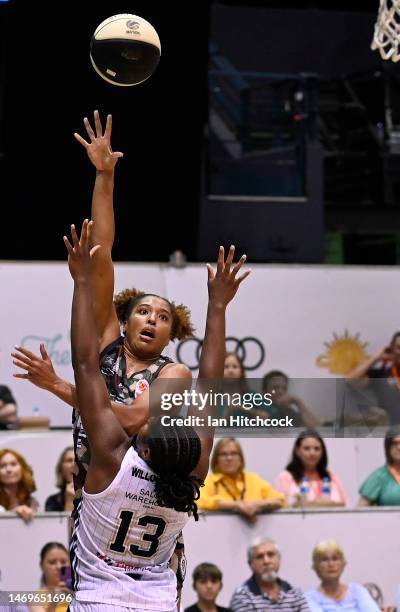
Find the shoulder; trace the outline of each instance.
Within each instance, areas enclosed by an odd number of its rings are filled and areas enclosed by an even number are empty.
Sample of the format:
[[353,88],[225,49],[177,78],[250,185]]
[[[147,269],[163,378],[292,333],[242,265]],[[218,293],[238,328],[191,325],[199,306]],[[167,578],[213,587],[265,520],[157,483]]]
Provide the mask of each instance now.
[[205,484],[209,485],[210,484],[214,484],[218,482],[218,481],[222,479],[222,475],[218,473],[214,473],[210,472],[211,473],[208,473],[205,479]]
[[358,601],[361,605],[361,608],[367,612],[379,611],[379,609],[377,605],[368,591],[364,586],[358,583],[349,583],[349,590]]
[[99,357],[100,361],[101,361],[108,356],[113,354],[118,351],[123,344],[123,340],[124,340],[123,336],[121,335],[105,347],[104,348],[100,353]]
[[5,402],[6,403],[15,403],[15,400],[13,396],[10,388],[4,385],[0,385],[0,400]]
[[379,482],[383,481],[387,478],[388,474],[388,469],[386,465],[387,464],[384,465],[379,467],[369,474],[366,479],[365,482],[370,481],[375,481]]
[[293,586],[289,584],[287,590],[286,589],[287,596],[291,598],[297,602],[302,602],[306,601],[306,598],[304,592],[299,587],[295,586]]
[[192,375],[190,370],[185,364],[177,363],[167,363],[160,372],[159,377],[162,378],[184,378],[191,379]]
[[45,511],[57,511],[60,509],[64,510],[63,506],[60,493],[56,493],[56,494],[50,496],[46,499],[45,506]]
[[[318,590],[314,589],[310,589],[304,592],[304,597],[307,603],[308,607],[311,612],[324,612],[325,608],[326,601]],[[337,609],[336,604],[332,603],[332,610]]]
[[242,475],[247,479],[261,479],[261,475],[260,477],[257,473],[244,470],[243,469]]
[[350,590],[355,594],[363,594],[368,593],[367,589],[365,587],[358,583],[349,583],[349,590]]
[[340,484],[341,482],[341,481],[337,474],[331,470],[328,470],[328,472],[332,482]]
[[367,597],[372,599],[372,598],[368,590],[363,585],[358,583],[359,582],[350,582],[349,585],[349,591],[351,591],[355,596],[360,597]]
[[246,581],[236,588],[233,593],[232,597],[232,601],[237,600],[244,597],[248,597],[250,594],[250,590],[249,581]]
[[293,482],[294,480],[293,475],[287,470],[283,470],[278,476],[278,480],[282,482]]
[[243,471],[243,475],[246,480],[246,481],[251,482],[265,484],[266,482],[269,486],[269,483],[257,473],[253,472]]

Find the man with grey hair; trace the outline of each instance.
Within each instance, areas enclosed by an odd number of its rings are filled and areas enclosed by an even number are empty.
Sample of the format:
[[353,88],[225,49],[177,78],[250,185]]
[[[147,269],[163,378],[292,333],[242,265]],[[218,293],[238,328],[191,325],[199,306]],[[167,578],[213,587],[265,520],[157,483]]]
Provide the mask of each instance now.
[[275,610],[282,612],[311,612],[304,596],[300,589],[295,588],[278,577],[281,559],[281,554],[275,542],[268,538],[258,538],[253,541],[248,549],[248,562],[253,572],[252,577],[235,590],[230,605],[232,612],[245,612],[260,611],[267,612]]

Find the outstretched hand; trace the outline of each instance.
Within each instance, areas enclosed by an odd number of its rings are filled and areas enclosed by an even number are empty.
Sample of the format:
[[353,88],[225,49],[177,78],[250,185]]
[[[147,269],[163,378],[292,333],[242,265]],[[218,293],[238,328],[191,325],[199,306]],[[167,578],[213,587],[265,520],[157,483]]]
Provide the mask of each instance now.
[[43,343],[40,343],[40,357],[24,347],[20,346],[15,346],[16,352],[12,352],[13,361],[14,365],[26,371],[26,373],[14,373],[13,377],[28,380],[37,387],[47,390],[51,390],[59,379],[55,371],[51,360],[47,352]]
[[77,133],[74,133],[74,137],[85,148],[89,158],[98,171],[108,172],[112,172],[119,158],[123,157],[123,152],[113,152],[111,146],[112,116],[108,114],[104,135],[98,111],[94,111],[94,122],[96,134],[93,130],[88,119],[84,117],[84,123],[90,142],[88,142]]
[[71,275],[74,280],[89,280],[91,267],[91,259],[94,254],[100,247],[100,245],[96,245],[90,248],[90,237],[93,221],[89,221],[86,218],[83,223],[80,237],[79,239],[74,225],[71,225],[71,229],[72,245],[66,236],[63,237],[64,242],[68,251],[68,264]]
[[236,277],[246,260],[246,255],[242,255],[238,262],[232,267],[235,252],[235,248],[232,244],[225,261],[225,254],[223,245],[219,248],[219,252],[216,272],[209,263],[207,264],[208,276],[208,289],[210,302],[219,307],[226,307],[236,294],[239,286],[242,282],[251,273],[251,269]]

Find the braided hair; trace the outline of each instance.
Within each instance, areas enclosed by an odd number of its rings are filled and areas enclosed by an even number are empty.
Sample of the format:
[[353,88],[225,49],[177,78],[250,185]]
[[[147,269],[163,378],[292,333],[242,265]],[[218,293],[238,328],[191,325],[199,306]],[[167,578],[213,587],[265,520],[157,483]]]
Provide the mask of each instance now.
[[179,512],[192,512],[196,522],[198,519],[197,506],[195,502],[200,496],[200,487],[204,486],[204,482],[191,474],[199,462],[201,451],[201,442],[194,428],[173,425],[166,428],[161,424],[161,417],[156,417],[149,421],[148,437],[147,442],[150,453],[149,464],[156,474],[155,483],[155,492],[158,505],[171,508]]
[[114,296],[114,304],[119,322],[123,324],[127,322],[135,306],[145,297],[150,296],[157,297],[163,300],[168,304],[172,317],[171,341],[177,339],[182,340],[194,335],[194,327],[192,323],[190,310],[182,304],[177,305],[173,302],[161,296],[155,294],[143,292],[133,288],[122,291]]

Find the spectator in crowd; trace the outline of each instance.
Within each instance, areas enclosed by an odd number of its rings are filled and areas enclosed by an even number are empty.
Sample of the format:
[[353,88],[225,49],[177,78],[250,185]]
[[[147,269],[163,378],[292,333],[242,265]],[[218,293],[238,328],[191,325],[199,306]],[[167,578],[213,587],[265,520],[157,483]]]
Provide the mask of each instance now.
[[[219,410],[219,416],[229,417],[231,415],[236,415],[247,414],[247,411],[244,411],[239,402],[239,397],[249,393],[249,389],[244,368],[243,363],[237,353],[233,352],[228,352],[225,357],[224,370],[224,381],[223,394],[224,398]],[[235,403],[227,399],[236,396]]]
[[8,511],[14,511],[27,522],[31,521],[34,514],[38,509],[38,504],[32,494],[36,489],[32,470],[23,457],[18,452],[8,449],[2,449],[0,452],[0,506],[2,506]]
[[379,612],[379,608],[366,589],[362,585],[355,583],[346,584],[339,582],[346,565],[346,562],[343,550],[336,541],[332,540],[321,541],[314,549],[312,556],[313,568],[321,582],[318,589],[312,589],[306,592],[306,596],[312,612],[332,612],[345,610],[349,612]]
[[245,471],[245,463],[242,449],[238,441],[233,438],[222,438],[216,444],[212,454],[211,463],[212,474],[207,475],[204,487],[201,491],[198,507],[204,510],[229,510],[237,513],[252,524],[256,521],[256,515],[263,511],[270,511],[280,509],[284,504],[284,496],[276,490],[266,481],[261,478],[258,474]]
[[224,370],[224,378],[230,380],[236,380],[241,382],[238,385],[238,389],[242,391],[243,393],[248,391],[248,388],[245,371],[242,361],[236,352],[228,352],[225,357]]
[[71,512],[73,507],[74,493],[73,479],[74,459],[74,451],[73,447],[66,447],[58,459],[56,467],[56,485],[60,490],[59,492],[48,497],[45,503],[45,511]]
[[268,405],[267,403],[256,409],[259,414],[264,418],[269,415],[272,418],[278,418],[287,417],[292,419],[293,427],[315,427],[320,425],[320,421],[311,411],[299,397],[289,393],[289,377],[284,373],[277,370],[269,371],[263,378],[262,389],[263,394],[270,394],[272,399],[272,404]]
[[379,406],[387,412],[389,419],[391,425],[400,423],[400,412],[399,408],[400,398],[400,332],[396,332],[392,337],[390,344],[382,349],[377,353],[353,369],[348,376],[348,379],[353,382],[358,381],[361,383],[373,379],[375,383],[370,386],[375,392]]
[[[49,542],[41,549],[40,556],[40,565],[42,573],[40,588],[39,593],[55,593],[60,595],[64,594],[66,596],[73,593],[70,589],[71,585],[66,583],[70,581],[70,563],[69,554],[64,545],[58,542]],[[67,601],[56,603],[48,603],[40,605],[29,606],[29,610],[33,612],[67,612],[69,603]]]
[[193,588],[196,592],[199,600],[193,605],[185,609],[185,612],[230,612],[230,609],[216,605],[216,599],[222,588],[222,572],[217,566],[211,563],[202,563],[194,569],[192,576],[193,582]]
[[10,389],[6,386],[0,384],[0,430],[9,429],[15,428],[17,421],[17,407],[16,402],[14,398]]
[[291,459],[285,470],[278,476],[277,489],[285,495],[287,503],[294,506],[348,506],[347,496],[339,479],[328,467],[328,458],[325,444],[321,436],[315,430],[304,430],[297,438],[294,445]]
[[284,612],[309,612],[309,607],[304,595],[301,590],[293,587],[287,582],[279,578],[279,572],[281,560],[281,554],[275,542],[268,538],[256,538],[248,549],[248,562],[253,573],[250,578],[234,591],[230,604],[231,612],[248,612],[253,611],[268,612],[274,610],[280,610]]
[[386,463],[370,474],[360,487],[359,491],[360,495],[359,506],[369,506],[373,505],[384,506],[400,506],[400,426],[395,426],[387,431],[384,441]]

